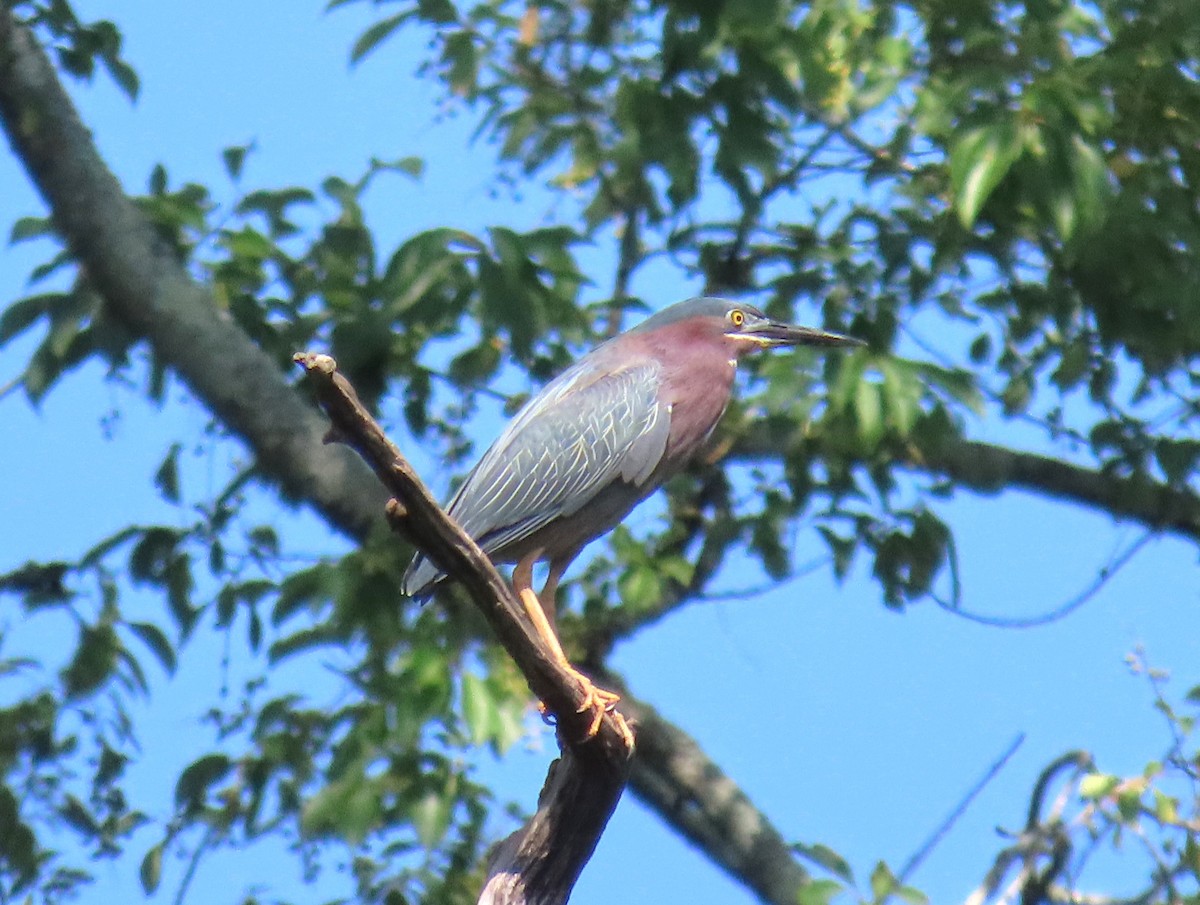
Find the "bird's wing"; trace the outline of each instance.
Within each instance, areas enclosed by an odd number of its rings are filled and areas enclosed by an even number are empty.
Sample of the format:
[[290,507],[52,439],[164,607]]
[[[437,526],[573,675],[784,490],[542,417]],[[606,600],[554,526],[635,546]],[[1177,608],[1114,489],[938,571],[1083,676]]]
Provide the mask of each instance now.
[[[522,409],[470,473],[450,503],[447,509],[486,552],[494,551],[529,536],[555,518],[576,513],[616,478],[637,486],[647,482],[665,453],[670,425],[669,411],[658,399],[660,365],[647,359],[617,369],[602,369],[584,361],[560,375]],[[440,576],[433,565],[419,556],[408,570],[404,584],[406,593],[419,593]]]

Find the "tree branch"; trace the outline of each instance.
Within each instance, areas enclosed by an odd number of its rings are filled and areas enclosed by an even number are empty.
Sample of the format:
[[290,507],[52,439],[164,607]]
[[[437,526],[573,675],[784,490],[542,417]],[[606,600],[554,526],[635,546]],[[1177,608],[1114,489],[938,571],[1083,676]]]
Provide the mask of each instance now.
[[480,902],[501,903],[565,903],[578,876],[591,855],[623,791],[633,753],[633,738],[619,711],[604,712],[596,736],[590,737],[590,690],[554,656],[548,645],[537,635],[521,604],[485,553],[441,508],[400,452],[366,410],[329,355],[298,354],[295,361],[304,367],[334,427],[331,438],[347,443],[362,456],[394,498],[388,505],[389,521],[420,547],[440,568],[463,585],[525,677],[531,689],[555,717],[562,756],[552,764],[537,809],[530,821],[502,844],[492,862]]
[[1150,529],[1169,532],[1194,541],[1200,541],[1200,499],[1194,493],[1145,478],[1125,477],[1109,474],[1043,455],[1013,450],[984,442],[960,440],[915,450],[905,465],[911,469],[944,475],[961,485],[983,493],[995,493],[1016,487],[1093,508],[1111,515],[1114,519],[1137,522]]
[[42,48],[28,29],[18,24],[11,10],[0,4],[0,120],[13,149],[50,208],[55,226],[115,315],[133,332],[149,341],[158,359],[168,364],[224,425],[252,449],[264,474],[278,484],[287,500],[309,502],[333,527],[360,539],[380,520],[384,498],[377,483],[348,450],[320,443],[326,428],[324,420],[286,380],[274,360],[257,347],[215,303],[210,291],[196,282],[159,238],[103,161]]
[[[942,439],[924,444],[914,436],[908,449],[897,451],[899,464],[912,471],[947,477],[960,486],[988,495],[1018,488],[1091,508],[1120,520],[1138,523],[1152,530],[1169,532],[1192,541],[1200,541],[1200,495],[1143,477],[1124,477],[1046,456],[967,439]],[[735,442],[727,458],[733,460],[780,460],[790,455],[792,436],[771,430],[763,423],[755,424]]]

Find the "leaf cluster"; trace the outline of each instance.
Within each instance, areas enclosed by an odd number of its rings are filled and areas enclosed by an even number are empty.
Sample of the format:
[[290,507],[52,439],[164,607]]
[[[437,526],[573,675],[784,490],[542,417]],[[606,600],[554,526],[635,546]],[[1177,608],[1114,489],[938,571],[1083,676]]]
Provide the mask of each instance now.
[[[1034,441],[1102,474],[1194,492],[1200,463],[1194,362],[1200,350],[1197,189],[1200,172],[1200,18],[1180,0],[815,2],[409,0],[371,4],[378,16],[350,50],[353,61],[371,66],[406,29],[429,41],[418,75],[442,83],[448,107],[471,117],[497,154],[496,191],[549,193],[552,223],[446,224],[384,245],[368,212],[378,180],[401,178],[418,200],[423,166],[405,147],[313,187],[249,185],[252,145],[223,150],[228,185],[174,184],[165,165],[154,169],[139,204],[165,247],[212,291],[215,304],[286,371],[297,348],[327,348],[373,409],[398,399],[397,423],[452,466],[471,450],[476,410],[546,380],[589,342],[620,327],[647,281],[664,272],[682,288],[747,298],[774,314],[852,332],[869,343],[862,352],[820,360],[801,352],[752,365],[708,461],[673,482],[652,533],[618,529],[568,593],[567,644],[600,661],[616,642],[685,604],[724,592],[747,560],[773,585],[801,574],[815,547],[839,578],[864,568],[891,608],[957,592],[953,528],[939,510],[955,484],[911,467],[965,437],[982,416],[1032,426]],[[209,633],[238,644],[261,674],[220,699],[208,715],[213,744],[180,773],[173,809],[141,861],[145,889],[160,885],[164,858],[285,833],[312,866],[332,857],[350,865],[360,895],[464,901],[496,827],[497,804],[471,773],[475,747],[504,751],[524,734],[525,692],[469,611],[454,604],[421,610],[395,599],[406,550],[381,537],[348,554],[292,559],[280,528],[245,516],[253,468],[208,500],[188,500],[184,445],[169,450],[152,480],[181,516],[174,524],[128,525],[73,562],[29,563],[0,576],[0,592],[19,598],[24,616],[67,626],[62,664],[39,665],[16,653],[3,670],[28,682],[0,717],[0,878],[5,899],[39,886],[50,899],[77,891],[89,874],[54,847],[53,834],[66,827],[89,852],[115,856],[147,820],[122,786],[123,765],[137,755],[129,702],[153,688],[145,656],[169,673]],[[20,382],[34,403],[93,358],[158,402],[168,386],[163,357],[117,319],[63,246],[31,274],[39,290],[0,314],[0,346],[37,336]],[[1129,838],[1150,823],[1163,831],[1149,875],[1176,879],[1195,867],[1194,823],[1185,795],[1154,786],[1154,776],[1086,779],[1082,819],[1036,839]],[[112,23],[83,24],[64,0],[10,4],[76,77],[101,66],[132,96],[138,85]],[[804,889],[805,901],[825,902],[855,879],[837,855],[814,843],[796,854],[828,873]],[[350,690],[330,704],[279,686],[278,674],[295,664],[318,673],[329,666]],[[859,893],[865,902],[918,896],[882,862]],[[11,226],[11,242],[54,240],[51,218],[23,217]],[[1031,877],[1057,881],[1054,846],[1030,854]],[[1148,901],[1178,892],[1154,878]],[[1195,765],[1181,754],[1169,763],[1187,777]],[[596,249],[614,249],[612,265],[594,263]]]

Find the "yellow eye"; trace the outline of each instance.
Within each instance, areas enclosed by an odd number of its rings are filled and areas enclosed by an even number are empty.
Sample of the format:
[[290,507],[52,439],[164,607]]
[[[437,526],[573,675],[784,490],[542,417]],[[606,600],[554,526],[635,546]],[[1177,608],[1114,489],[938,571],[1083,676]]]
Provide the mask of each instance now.
[[745,318],[744,313],[738,309],[733,309],[729,314],[729,318],[733,326],[740,328],[744,324]]

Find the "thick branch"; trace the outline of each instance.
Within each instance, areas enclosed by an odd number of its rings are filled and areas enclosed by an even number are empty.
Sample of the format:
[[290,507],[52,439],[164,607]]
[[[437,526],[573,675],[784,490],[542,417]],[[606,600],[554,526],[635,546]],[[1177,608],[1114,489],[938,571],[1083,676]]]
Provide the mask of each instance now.
[[[960,486],[985,494],[1017,488],[1091,508],[1120,520],[1136,522],[1152,530],[1169,532],[1192,541],[1200,541],[1200,496],[1147,478],[1123,477],[1035,453],[1023,452],[979,441],[939,439],[936,443],[922,443],[920,437],[913,437],[909,449],[898,452],[901,464],[910,470],[947,477]],[[736,441],[727,458],[735,460],[779,460],[789,455],[792,438],[758,423]]]
[[633,751],[631,735],[618,711],[603,713],[597,735],[588,737],[591,720],[589,689],[556,658],[546,643],[536,634],[522,606],[487,556],[463,530],[445,514],[409,464],[360,402],[330,356],[303,353],[295,359],[305,368],[334,427],[333,437],[351,445],[367,462],[394,498],[388,505],[389,518],[441,568],[464,586],[538,697],[556,718],[565,755],[553,764],[537,810],[529,823],[500,846],[481,900],[488,903],[564,903],[589,858],[624,789]]
[[944,475],[962,486],[986,493],[995,493],[1016,487],[1097,509],[1117,519],[1137,522],[1151,529],[1169,532],[1194,541],[1200,541],[1200,499],[1195,494],[1148,479],[1116,476],[1038,454],[1016,451],[983,442],[962,440],[919,451],[906,463],[910,468]]
[[253,451],[264,473],[278,483],[287,498],[311,503],[332,526],[361,539],[380,518],[384,498],[377,483],[348,450],[320,443],[326,428],[323,418],[289,384],[275,362],[264,353],[216,306],[210,292],[193,280],[171,251],[166,248],[102,160],[47,57],[30,32],[16,22],[11,11],[0,5],[0,118],[11,145],[50,208],[56,227],[116,316],[133,332],[148,339],[158,359],[168,364],[228,429],[243,439]]

